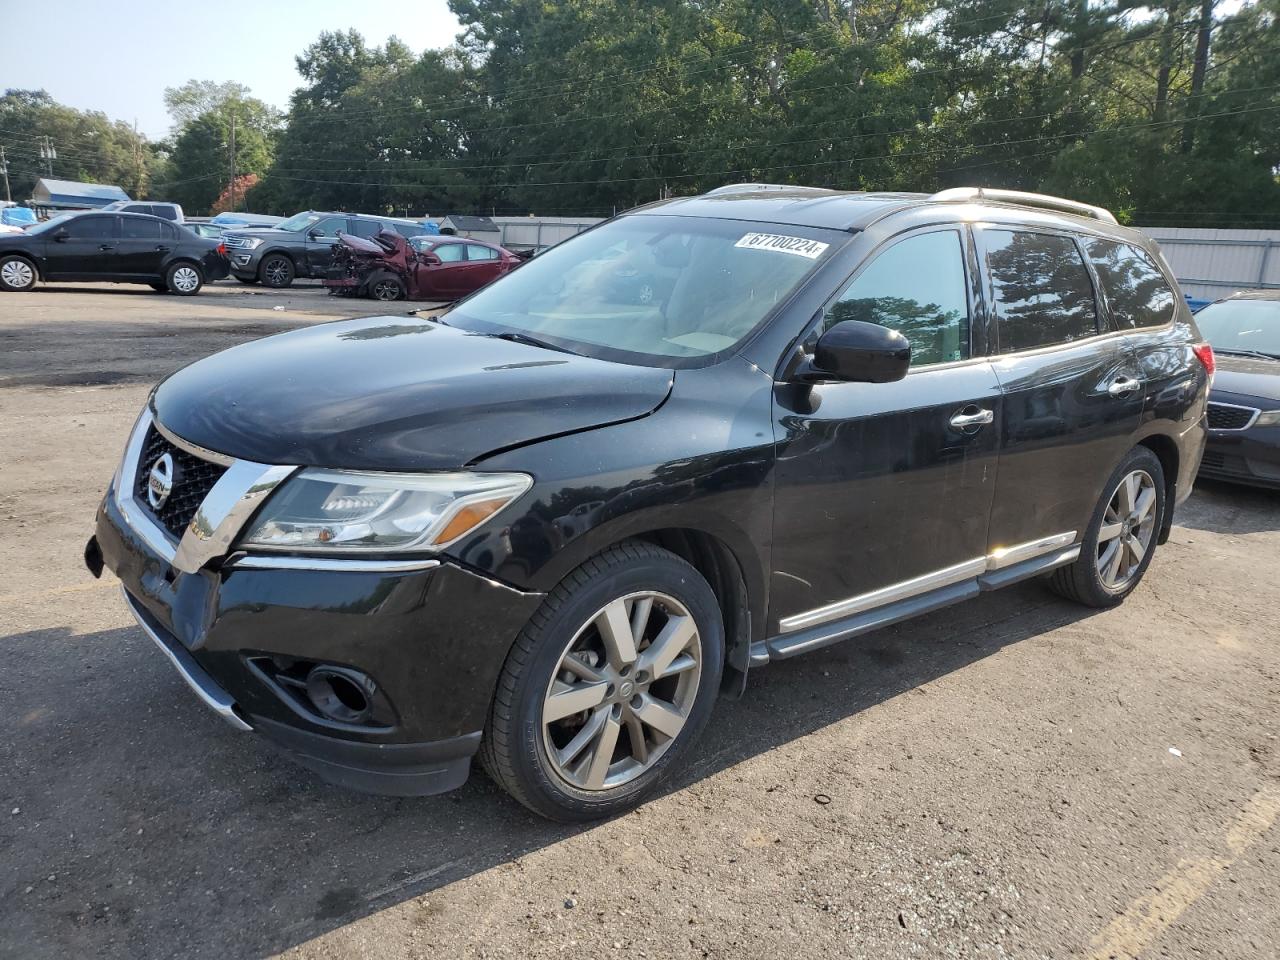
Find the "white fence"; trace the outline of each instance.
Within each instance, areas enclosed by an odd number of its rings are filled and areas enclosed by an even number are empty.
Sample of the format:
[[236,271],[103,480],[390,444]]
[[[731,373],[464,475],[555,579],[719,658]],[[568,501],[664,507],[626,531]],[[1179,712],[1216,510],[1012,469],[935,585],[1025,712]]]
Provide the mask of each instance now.
[[493,217],[501,232],[500,244],[504,246],[529,247],[539,250],[552,246],[601,222],[602,218],[531,217]]
[[1280,289],[1280,230],[1235,230],[1229,229],[1140,227],[1142,231],[1159,243],[1184,292],[1198,298],[1219,299],[1239,290],[1263,288]]

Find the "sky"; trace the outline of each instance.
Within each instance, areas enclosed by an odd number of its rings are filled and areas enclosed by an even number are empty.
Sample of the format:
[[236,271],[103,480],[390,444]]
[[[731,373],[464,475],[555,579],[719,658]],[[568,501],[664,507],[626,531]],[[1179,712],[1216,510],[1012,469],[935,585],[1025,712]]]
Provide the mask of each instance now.
[[100,110],[112,119],[134,122],[150,140],[167,135],[171,122],[163,104],[163,90],[192,80],[237,81],[250,87],[253,95],[282,109],[300,81],[293,59],[325,30],[356,28],[370,45],[381,45],[393,34],[416,52],[451,45],[460,27],[443,0],[403,0],[384,4],[367,0],[267,0],[203,3],[145,0],[0,0],[0,21],[8,41],[0,55],[0,88],[43,88],[61,103],[83,110]]

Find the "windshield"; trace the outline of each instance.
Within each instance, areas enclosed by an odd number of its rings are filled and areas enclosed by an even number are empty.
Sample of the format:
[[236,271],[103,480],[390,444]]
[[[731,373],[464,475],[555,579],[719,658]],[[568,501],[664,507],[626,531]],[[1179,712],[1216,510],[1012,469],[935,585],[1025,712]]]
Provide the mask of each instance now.
[[307,212],[303,212],[293,216],[276,225],[277,229],[294,232],[301,232],[311,225],[322,219],[322,214]]
[[1260,353],[1280,358],[1280,300],[1256,300],[1242,299],[1217,302],[1205,307],[1195,315],[1196,323],[1215,351],[1228,352],[1234,351]]
[[617,219],[554,247],[463,302],[446,317],[450,325],[486,333],[519,332],[578,353],[605,358],[670,366],[720,353],[741,343],[847,235],[835,231],[735,221],[656,215],[632,215]]
[[48,231],[64,223],[76,214],[64,213],[53,217],[35,226],[29,227],[26,232],[29,234],[40,234]]

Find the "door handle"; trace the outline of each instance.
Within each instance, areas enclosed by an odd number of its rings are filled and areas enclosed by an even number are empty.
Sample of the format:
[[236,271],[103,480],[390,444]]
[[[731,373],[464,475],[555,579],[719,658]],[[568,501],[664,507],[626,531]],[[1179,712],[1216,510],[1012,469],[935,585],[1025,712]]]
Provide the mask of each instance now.
[[975,404],[971,404],[956,412],[950,419],[951,426],[959,430],[969,430],[993,423],[994,415],[992,410],[979,407]]
[[101,251],[106,251],[113,250],[116,245],[104,243],[99,245],[98,249]]
[[157,245],[155,249],[158,252],[165,253],[170,252],[171,248],[165,245]]
[[1142,387],[1142,381],[1137,379],[1125,376],[1120,376],[1108,386],[1107,391],[1112,397],[1118,397],[1127,394]]

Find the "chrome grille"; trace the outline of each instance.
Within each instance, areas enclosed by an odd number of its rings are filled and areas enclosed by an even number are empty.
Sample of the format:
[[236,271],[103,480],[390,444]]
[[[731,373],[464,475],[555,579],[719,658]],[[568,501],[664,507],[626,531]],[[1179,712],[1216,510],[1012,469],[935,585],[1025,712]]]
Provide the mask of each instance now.
[[[225,466],[204,460],[172,444],[153,425],[148,428],[134,478],[134,497],[138,505],[149,513],[173,537],[180,540],[195,514],[214,485],[227,470]],[[147,493],[150,472],[157,459],[166,453],[170,455],[174,464],[173,490],[158,511],[151,507]]]
[[1243,407],[1234,405],[1212,402],[1208,403],[1208,425],[1210,429],[1219,430],[1243,430],[1250,426],[1260,412],[1257,408]]

